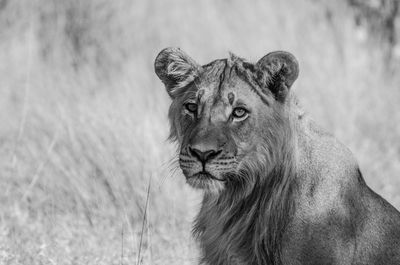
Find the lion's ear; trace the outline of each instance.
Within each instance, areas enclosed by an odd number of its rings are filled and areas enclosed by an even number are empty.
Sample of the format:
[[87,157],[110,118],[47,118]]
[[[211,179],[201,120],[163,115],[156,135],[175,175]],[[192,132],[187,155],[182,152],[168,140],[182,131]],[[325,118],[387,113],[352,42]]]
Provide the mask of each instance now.
[[168,93],[172,99],[179,95],[180,89],[183,88],[193,81],[199,74],[201,70],[201,66],[198,64],[181,50],[178,48],[164,48],[158,55],[155,60],[154,66],[155,68],[155,72],[160,79],[164,84]]
[[259,60],[256,64],[256,69],[262,73],[259,77],[261,82],[265,84],[269,90],[273,93],[276,99],[283,101],[286,97],[287,93],[294,82],[297,78],[299,73],[299,65],[296,58],[292,54],[288,52],[280,51],[276,51],[268,54]]

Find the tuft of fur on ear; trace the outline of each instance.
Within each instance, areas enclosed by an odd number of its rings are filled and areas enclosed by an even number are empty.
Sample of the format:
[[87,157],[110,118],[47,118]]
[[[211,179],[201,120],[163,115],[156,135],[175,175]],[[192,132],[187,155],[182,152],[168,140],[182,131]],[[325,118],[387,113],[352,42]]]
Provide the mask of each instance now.
[[276,51],[268,54],[262,58],[256,63],[256,67],[258,71],[258,81],[262,84],[266,86],[274,95],[276,99],[280,101],[284,101],[288,93],[290,88],[294,82],[297,78],[299,73],[299,65],[296,58],[292,54],[288,52],[282,51]]
[[185,87],[192,82],[199,74],[201,70],[201,66],[197,63],[179,48],[173,48],[169,47],[162,50],[157,56],[154,63],[155,72],[160,79],[164,84],[168,93],[171,98],[175,98],[179,93],[180,90]]
[[227,53],[229,54],[227,61],[228,65],[231,66],[235,64],[235,62],[239,61],[243,61],[244,60],[232,52]]

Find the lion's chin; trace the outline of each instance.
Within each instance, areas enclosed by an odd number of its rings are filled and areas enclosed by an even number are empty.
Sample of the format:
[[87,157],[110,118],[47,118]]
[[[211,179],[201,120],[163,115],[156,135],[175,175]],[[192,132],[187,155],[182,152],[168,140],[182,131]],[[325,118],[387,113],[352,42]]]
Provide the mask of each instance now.
[[218,178],[211,174],[207,172],[199,172],[187,177],[186,175],[187,183],[194,188],[199,189],[200,189],[214,193],[216,193],[224,189],[224,180]]

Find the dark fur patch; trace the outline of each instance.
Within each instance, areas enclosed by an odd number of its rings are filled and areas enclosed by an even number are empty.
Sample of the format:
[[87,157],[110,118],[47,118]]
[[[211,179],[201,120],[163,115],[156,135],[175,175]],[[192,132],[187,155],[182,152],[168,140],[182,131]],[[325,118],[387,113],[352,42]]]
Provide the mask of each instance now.
[[205,92],[204,89],[200,89],[198,92],[198,101],[200,101]]
[[235,97],[235,95],[231,92],[229,93],[228,94],[228,100],[231,106],[232,105],[233,105]]

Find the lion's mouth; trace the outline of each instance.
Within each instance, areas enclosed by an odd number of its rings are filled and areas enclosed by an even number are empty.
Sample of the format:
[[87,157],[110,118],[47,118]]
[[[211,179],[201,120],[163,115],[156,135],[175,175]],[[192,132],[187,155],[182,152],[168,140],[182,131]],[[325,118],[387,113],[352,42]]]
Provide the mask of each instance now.
[[220,179],[214,176],[208,172],[206,171],[203,171],[196,173],[189,177],[188,178],[188,179],[197,178],[203,180],[211,179],[214,180],[223,182],[225,181],[224,179]]

